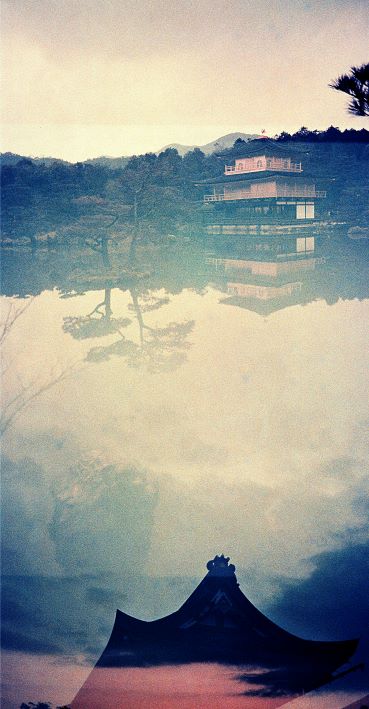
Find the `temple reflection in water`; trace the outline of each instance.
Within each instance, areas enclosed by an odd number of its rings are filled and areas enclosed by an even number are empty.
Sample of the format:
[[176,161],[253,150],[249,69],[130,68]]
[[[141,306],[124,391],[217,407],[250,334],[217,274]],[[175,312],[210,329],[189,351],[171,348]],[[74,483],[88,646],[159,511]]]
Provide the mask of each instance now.
[[270,237],[244,237],[244,241],[237,257],[216,255],[207,257],[207,263],[215,268],[219,275],[223,273],[226,283],[226,291],[229,298],[223,299],[223,303],[238,305],[265,314],[289,304],[302,302],[304,295],[304,283],[318,266],[324,263],[324,257],[315,255],[315,236],[281,236],[274,239]]

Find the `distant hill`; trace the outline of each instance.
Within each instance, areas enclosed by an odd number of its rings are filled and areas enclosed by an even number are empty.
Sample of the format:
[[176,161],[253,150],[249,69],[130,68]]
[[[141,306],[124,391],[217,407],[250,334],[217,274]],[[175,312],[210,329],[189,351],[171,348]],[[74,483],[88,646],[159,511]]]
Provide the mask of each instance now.
[[214,152],[223,150],[232,147],[234,143],[238,138],[246,141],[257,137],[257,134],[247,134],[239,132],[235,132],[220,137],[215,140],[204,145],[184,145],[177,143],[169,144],[157,151],[157,154],[169,148],[175,148],[181,156],[185,155],[188,152],[198,148],[207,155],[209,155]]
[[[313,131],[303,128],[291,135],[285,132],[281,133],[279,139],[280,145],[289,144],[295,148],[297,144],[302,145],[302,149],[306,150],[306,145],[333,143],[341,144],[359,143],[369,145],[369,131],[365,129],[357,130],[351,129],[342,131],[332,126],[325,131]],[[239,139],[248,141],[258,137],[258,135],[239,132],[233,132],[220,137],[204,145],[185,145],[178,143],[169,144],[156,151],[156,155],[170,148],[175,148],[182,157],[188,152],[198,148],[207,156],[215,152],[220,153],[233,147],[235,141]],[[45,164],[48,168],[55,163],[67,165],[72,165],[76,163],[52,157],[37,157],[20,155],[10,152],[0,153],[0,164],[12,166],[25,159],[30,160],[36,164]],[[130,156],[111,157],[106,155],[79,161],[83,164],[102,167],[113,170],[123,170],[129,161]]]
[[23,156],[9,152],[4,152],[6,153],[1,153],[0,156],[1,165],[13,165],[17,164],[20,160],[24,159],[24,156]]
[[[240,138],[246,141],[258,136],[239,132],[234,132],[221,137],[204,145],[183,145],[178,143],[174,143],[166,146],[155,152],[157,154],[169,148],[175,148],[181,156],[182,156],[196,148],[200,148],[205,155],[209,155],[216,151],[221,151],[232,147],[235,141]],[[56,158],[48,157],[33,157],[21,155],[10,152],[0,153],[0,161],[1,165],[15,165],[21,160],[26,159],[30,160],[36,164],[43,164],[49,166],[56,162],[69,165],[74,163]],[[124,169],[131,156],[112,157],[108,156],[99,156],[99,157],[88,159],[84,161],[79,161],[85,164],[89,164],[95,166],[100,166],[115,170]]]
[[[44,164],[48,167],[55,163],[67,165],[75,164],[68,161],[57,158],[49,157],[33,157],[21,155],[10,152],[0,153],[0,165],[8,165],[12,166],[17,164],[21,160],[30,160],[36,164]],[[79,161],[83,164],[88,164],[106,167],[110,169],[123,169],[129,160],[129,157],[112,157],[102,156],[83,161]]]
[[55,163],[61,163],[67,165],[72,163],[61,159],[50,157],[33,157],[16,154],[10,152],[0,153],[0,165],[8,165],[12,166],[17,164],[21,160],[30,160],[36,164],[44,164],[48,167]]
[[[177,143],[170,144],[165,146],[155,153],[158,154],[169,148],[175,148],[181,156],[182,156],[196,148],[201,149],[206,155],[232,147],[235,141],[240,138],[246,141],[256,137],[256,135],[237,132],[234,132],[221,137],[205,145],[184,145]],[[100,157],[89,159],[83,162],[94,165],[99,165],[113,169],[123,169],[131,158],[128,156],[116,157],[100,156]]]
[[110,169],[123,169],[128,162],[130,158],[129,156],[115,157],[103,156],[85,160],[84,163],[87,164],[96,165],[106,167]]

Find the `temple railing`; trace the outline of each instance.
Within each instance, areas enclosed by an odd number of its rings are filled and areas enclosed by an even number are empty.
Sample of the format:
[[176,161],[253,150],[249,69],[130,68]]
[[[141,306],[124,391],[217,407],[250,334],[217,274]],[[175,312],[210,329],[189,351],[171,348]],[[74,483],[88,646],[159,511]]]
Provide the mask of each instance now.
[[254,166],[245,168],[240,168],[235,165],[233,166],[226,165],[224,172],[226,174],[242,174],[254,172],[260,172],[268,170],[274,170],[286,172],[298,173],[302,172],[302,167],[301,163],[291,163],[288,165],[283,165],[283,163],[275,160],[271,160],[268,164],[264,163],[263,165],[258,167]]
[[204,197],[204,201],[207,202],[224,201],[225,197],[224,193],[222,194],[213,194],[205,195]]
[[314,188],[316,187],[311,188],[307,187],[293,188],[278,186],[277,189],[277,197],[309,197],[316,198],[321,197],[326,197],[326,191],[319,191]]
[[218,202],[244,200],[253,200],[269,198],[322,198],[326,197],[326,191],[318,191],[313,188],[288,188],[278,187],[277,191],[274,195],[266,190],[264,191],[260,190],[257,194],[248,191],[231,193],[217,193],[209,194],[204,196],[204,202]]

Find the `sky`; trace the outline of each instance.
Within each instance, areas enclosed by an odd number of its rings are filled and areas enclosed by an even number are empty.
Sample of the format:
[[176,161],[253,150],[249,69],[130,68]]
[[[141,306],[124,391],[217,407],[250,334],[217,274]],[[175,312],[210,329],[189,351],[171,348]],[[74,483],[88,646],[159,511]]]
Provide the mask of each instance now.
[[102,155],[127,155],[159,149],[168,143],[203,144],[229,132],[259,133],[264,128],[271,136],[283,130],[293,131],[304,125],[312,129],[323,129],[329,126],[364,128],[367,120],[348,116],[346,109],[346,96],[327,87],[329,82],[355,65],[368,61],[367,44],[369,17],[366,0],[200,0],[140,0],[2,0],[2,43],[3,59],[2,82],[2,150],[37,156],[52,156],[74,161]]

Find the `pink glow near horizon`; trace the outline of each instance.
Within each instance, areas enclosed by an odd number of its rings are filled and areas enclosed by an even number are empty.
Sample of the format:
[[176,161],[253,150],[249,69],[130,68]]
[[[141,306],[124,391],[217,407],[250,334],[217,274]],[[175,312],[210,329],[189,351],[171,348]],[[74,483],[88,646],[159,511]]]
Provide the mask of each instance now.
[[[91,668],[68,661],[63,661],[50,655],[33,655],[24,653],[6,652],[3,657],[3,676],[9,678],[3,688],[3,709],[13,709],[24,701],[48,701],[58,705],[69,703],[79,693],[72,705],[72,709],[123,709],[172,709],[176,707],[183,709],[239,709],[276,709],[291,698],[275,699],[241,696],[247,689],[247,684],[237,680],[242,668],[220,666],[215,664],[198,664],[149,668],[95,668],[91,674]],[[257,685],[250,685],[250,689],[257,690]]]
[[221,666],[209,663],[149,668],[104,668],[94,669],[82,690],[72,704],[72,709],[110,709],[173,709],[177,707],[181,709],[264,709],[275,709],[285,703],[288,699],[244,696],[245,691],[259,689],[256,685],[248,685],[238,680],[243,668]]

